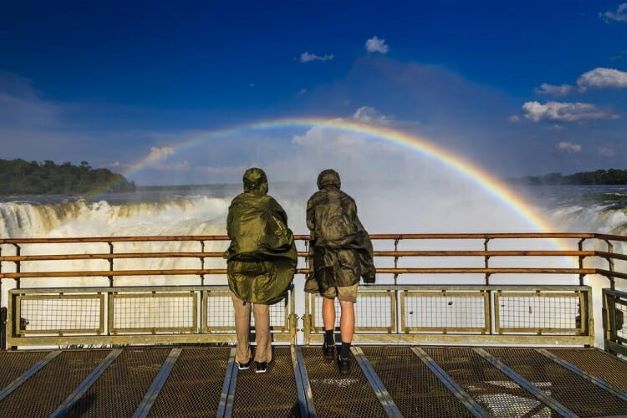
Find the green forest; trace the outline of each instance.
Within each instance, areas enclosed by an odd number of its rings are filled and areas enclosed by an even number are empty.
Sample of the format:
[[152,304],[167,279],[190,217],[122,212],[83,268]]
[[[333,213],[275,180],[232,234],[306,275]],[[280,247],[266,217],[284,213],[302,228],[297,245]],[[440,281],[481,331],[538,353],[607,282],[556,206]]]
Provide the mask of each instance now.
[[85,161],[81,162],[79,166],[66,162],[59,164],[49,160],[42,162],[33,161],[29,162],[21,159],[9,160],[0,159],[0,194],[4,195],[11,194],[83,194],[93,192],[119,192],[134,191],[136,187],[134,183],[129,181],[123,176],[106,169],[99,168],[94,169]]
[[581,172],[569,175],[563,175],[559,173],[552,173],[542,176],[537,176],[525,177],[521,179],[516,179],[513,181],[536,185],[623,185],[627,184],[627,170],[615,169],[609,169],[607,170],[599,170],[587,172]]

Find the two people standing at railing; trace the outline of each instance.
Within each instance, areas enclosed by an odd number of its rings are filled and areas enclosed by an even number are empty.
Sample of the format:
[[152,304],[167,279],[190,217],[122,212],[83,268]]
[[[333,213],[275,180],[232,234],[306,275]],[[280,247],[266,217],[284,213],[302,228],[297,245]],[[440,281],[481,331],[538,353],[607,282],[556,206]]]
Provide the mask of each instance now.
[[[287,216],[282,207],[269,195],[267,177],[261,169],[252,168],[243,173],[244,192],[233,199],[227,215],[227,230],[231,243],[227,252],[227,264],[228,278],[234,308],[237,339],[236,361],[240,370],[249,368],[252,362],[249,339],[251,304],[255,319],[256,348],[254,359],[257,373],[264,373],[272,359],[269,306],[284,298],[295,273],[297,257],[292,231],[287,227]],[[334,170],[326,170],[319,174],[318,183],[319,190],[309,199],[307,207],[307,224],[312,234],[313,271],[306,283],[306,291],[320,293],[323,297],[323,318],[325,333],[323,352],[325,358],[331,360],[335,357],[335,298],[340,299],[341,313],[340,325],[342,344],[337,360],[340,372],[346,375],[350,370],[349,351],[353,336],[355,319],[354,308],[360,275],[365,282],[374,283],[375,271],[372,255],[372,245],[367,233],[358,218],[354,200],[340,189],[339,175]]]

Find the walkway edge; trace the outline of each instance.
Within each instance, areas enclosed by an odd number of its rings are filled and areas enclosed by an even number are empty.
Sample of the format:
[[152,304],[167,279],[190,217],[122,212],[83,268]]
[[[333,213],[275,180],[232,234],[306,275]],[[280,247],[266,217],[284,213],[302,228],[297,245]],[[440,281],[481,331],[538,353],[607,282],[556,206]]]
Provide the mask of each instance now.
[[301,347],[293,345],[290,346],[291,354],[296,384],[299,406],[300,417],[305,418],[316,418],[317,416],[313,401],[313,396],[306,368],[304,364],[304,360]]
[[38,361],[26,371],[21,375],[14,380],[1,391],[0,392],[0,401],[4,400],[7,397],[20,386],[37,373],[44,367],[60,354],[63,351],[57,350],[49,353],[42,359]]
[[164,385],[182,351],[182,348],[173,348],[169,354],[145,395],[133,416],[133,418],[144,418],[148,416],[152,407]]
[[50,416],[50,418],[60,418],[66,416],[76,402],[80,400],[81,398],[91,387],[104,372],[122,352],[122,349],[113,349],[100,363],[75,389],[55,411]]
[[393,418],[397,418],[403,416],[381,380],[361,349],[361,348],[352,346],[351,350],[354,356],[384,409],[388,417]]
[[216,414],[216,418],[230,418],[232,415],[238,370],[235,359],[236,349],[232,348],[230,352],[229,358],[227,366],[220,400]]
[[456,382],[435,361],[430,357],[426,351],[419,347],[410,347],[411,349],[439,380],[452,392],[455,397],[459,399],[473,416],[477,418],[488,418],[489,414]]
[[613,395],[627,402],[627,392],[624,391],[612,385],[606,381],[587,372],[586,372],[568,361],[545,349],[536,349],[536,351],[557,363],[561,366],[594,384],[598,387],[607,391]]
[[474,351],[522,387],[563,417],[574,418],[579,417],[575,413],[553,398],[545,394],[542,390],[509,367],[501,360],[488,352],[482,348],[474,348],[473,351]]

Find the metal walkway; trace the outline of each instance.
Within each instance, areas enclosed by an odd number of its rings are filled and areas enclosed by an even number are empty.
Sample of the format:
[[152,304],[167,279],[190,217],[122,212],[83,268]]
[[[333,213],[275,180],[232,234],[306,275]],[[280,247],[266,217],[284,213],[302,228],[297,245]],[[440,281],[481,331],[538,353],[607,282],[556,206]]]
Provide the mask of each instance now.
[[627,416],[627,362],[595,349],[564,349],[379,346],[354,347],[351,373],[345,377],[338,373],[335,364],[324,360],[318,347],[275,347],[273,361],[267,374],[256,375],[254,370],[238,371],[233,360],[233,349],[226,347],[185,346],[181,347],[138,347],[110,350],[85,350],[0,352],[0,414],[4,417],[102,417],[180,417],[306,417],[395,417],[493,416],[498,417],[565,416],[574,417]]

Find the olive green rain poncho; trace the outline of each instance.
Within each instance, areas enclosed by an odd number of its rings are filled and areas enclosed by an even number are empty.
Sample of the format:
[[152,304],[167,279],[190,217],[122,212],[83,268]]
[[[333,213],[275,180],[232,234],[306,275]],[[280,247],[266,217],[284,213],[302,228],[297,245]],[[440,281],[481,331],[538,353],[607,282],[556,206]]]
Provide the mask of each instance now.
[[287,226],[287,215],[277,201],[267,194],[268,186],[266,175],[261,169],[251,168],[246,171],[243,179],[245,191],[233,199],[229,208],[227,219],[227,232],[231,242],[226,255],[229,287],[236,296],[246,302],[266,304],[273,304],[284,298],[293,279],[297,262],[297,255],[292,232]]
[[325,170],[319,174],[317,183],[320,190],[312,195],[307,204],[307,224],[311,234],[313,254],[313,262],[314,274],[307,279],[305,290],[309,292],[324,292],[327,288],[351,286],[359,282],[361,276],[366,283],[375,283],[375,267],[373,261],[373,247],[367,232],[357,216],[357,208],[354,200],[340,189],[341,185],[339,174],[333,170]]

